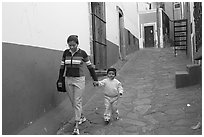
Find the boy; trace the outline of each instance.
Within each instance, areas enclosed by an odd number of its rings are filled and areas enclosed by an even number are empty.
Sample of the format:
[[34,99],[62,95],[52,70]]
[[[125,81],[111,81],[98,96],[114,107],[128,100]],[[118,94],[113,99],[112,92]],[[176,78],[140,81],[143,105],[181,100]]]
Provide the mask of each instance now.
[[104,79],[100,81],[96,81],[95,84],[97,86],[103,86],[104,88],[104,103],[105,105],[104,120],[107,125],[110,121],[111,116],[112,114],[114,115],[115,113],[115,119],[118,120],[119,118],[119,113],[117,107],[117,103],[120,96],[122,96],[123,92],[123,88],[121,84],[121,82],[116,79],[115,80],[116,74],[116,69],[114,68],[109,68],[107,71],[107,78]]

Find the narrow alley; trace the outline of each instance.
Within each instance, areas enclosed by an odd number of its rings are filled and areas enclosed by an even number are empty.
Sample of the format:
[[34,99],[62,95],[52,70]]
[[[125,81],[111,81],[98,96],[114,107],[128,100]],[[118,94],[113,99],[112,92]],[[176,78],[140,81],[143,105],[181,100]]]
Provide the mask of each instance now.
[[[128,60],[118,72],[117,78],[122,82],[125,92],[119,102],[118,106],[120,115],[120,119],[117,121],[112,120],[109,125],[105,125],[103,121],[103,112],[104,110],[102,88],[95,87],[96,93],[84,106],[84,114],[88,120],[80,126],[80,134],[89,135],[166,135],[201,135],[202,131],[201,127],[196,129],[192,126],[196,126],[200,122],[202,122],[202,86],[200,85],[191,86],[177,89],[175,87],[175,72],[179,70],[185,70],[186,65],[190,63],[187,59],[185,53],[178,53],[178,57],[174,57],[173,48],[167,48],[159,49],[157,48],[148,48],[137,51],[128,58]],[[63,126],[61,126],[56,134],[60,135],[72,133],[74,121],[65,121]]]
[[[73,118],[75,116],[73,108],[76,108],[76,104],[72,104],[67,94],[58,90],[57,86],[61,80],[63,70],[65,70],[63,75],[68,81],[73,79],[78,81],[82,87],[80,91],[83,91],[82,98],[83,113],[88,120],[80,125],[80,135],[175,135],[179,134],[198,135],[202,134],[202,13],[202,2],[157,2],[153,1],[147,2],[139,2],[135,1],[129,2],[90,2],[92,1],[82,2],[10,2],[2,1],[2,135],[68,135],[72,134],[75,122]],[[125,92],[119,100],[118,105],[120,119],[111,121],[108,125],[105,125],[103,117],[105,108],[104,104],[103,87],[93,87],[94,80],[97,81],[95,75],[97,75],[99,80],[105,78],[106,72],[110,66],[117,68],[117,78],[122,84]],[[75,93],[79,90],[73,92],[73,98],[77,98]],[[85,86],[80,80],[85,78]],[[67,54],[71,50],[73,54]],[[71,47],[76,48],[73,52]],[[69,39],[71,35],[74,39]]]

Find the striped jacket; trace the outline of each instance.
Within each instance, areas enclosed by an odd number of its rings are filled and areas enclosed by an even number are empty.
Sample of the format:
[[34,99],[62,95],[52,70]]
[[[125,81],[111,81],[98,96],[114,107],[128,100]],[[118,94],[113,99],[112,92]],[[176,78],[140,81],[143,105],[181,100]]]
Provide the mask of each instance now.
[[65,76],[70,77],[78,77],[85,76],[83,69],[83,64],[84,62],[87,66],[92,77],[94,81],[97,81],[97,78],[93,67],[91,61],[90,61],[88,56],[86,52],[85,51],[81,49],[76,49],[78,50],[74,53],[71,52],[70,49],[68,49],[64,51],[62,58],[60,70],[59,77],[62,77],[64,73],[64,72],[66,69]]

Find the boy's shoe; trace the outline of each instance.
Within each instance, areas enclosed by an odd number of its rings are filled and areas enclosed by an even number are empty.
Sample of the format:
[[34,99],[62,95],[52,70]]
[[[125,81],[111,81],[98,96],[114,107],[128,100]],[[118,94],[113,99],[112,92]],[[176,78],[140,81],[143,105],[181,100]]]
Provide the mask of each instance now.
[[120,119],[118,115],[117,117],[116,115],[115,120],[119,120]]
[[79,134],[79,129],[78,128],[74,128],[74,131],[71,133],[74,135],[79,135],[80,133]]
[[80,118],[79,125],[85,122],[86,120],[87,119],[83,116]]
[[118,108],[115,113],[115,118],[114,116],[115,120],[119,120],[119,113]]
[[110,119],[104,119],[105,124],[108,125],[110,123]]

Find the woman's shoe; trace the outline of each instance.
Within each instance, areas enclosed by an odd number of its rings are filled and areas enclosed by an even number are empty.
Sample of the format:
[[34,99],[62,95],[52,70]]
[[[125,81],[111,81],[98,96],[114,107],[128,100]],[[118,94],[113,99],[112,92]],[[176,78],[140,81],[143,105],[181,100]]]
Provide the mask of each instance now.
[[110,121],[110,119],[104,119],[105,124],[108,125]]
[[79,134],[79,129],[78,128],[74,128],[74,131],[71,133],[74,135],[79,135],[80,133]]
[[83,116],[82,116],[79,121],[79,125],[85,122],[86,120],[87,119]]

